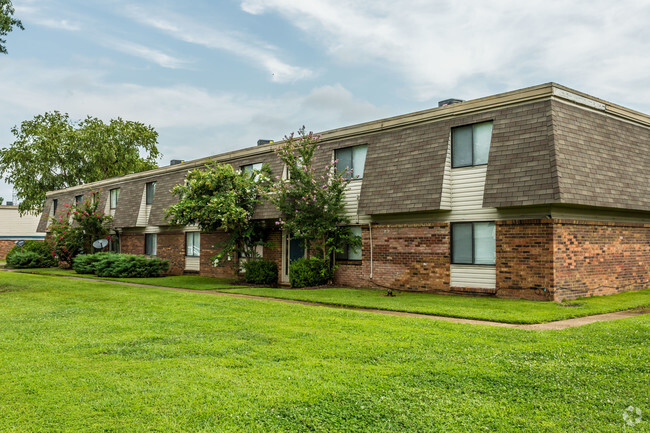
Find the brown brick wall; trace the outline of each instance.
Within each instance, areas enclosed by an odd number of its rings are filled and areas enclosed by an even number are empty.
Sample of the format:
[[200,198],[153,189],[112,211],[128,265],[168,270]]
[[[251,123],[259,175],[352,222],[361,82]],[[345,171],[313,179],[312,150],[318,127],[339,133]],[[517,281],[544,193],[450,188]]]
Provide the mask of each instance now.
[[650,224],[605,223],[601,222],[569,221],[558,220],[554,226],[554,278],[556,286],[555,300],[570,299],[585,296],[604,295],[633,290],[638,290],[650,287]]
[[12,249],[15,245],[13,240],[0,240],[0,261],[4,261],[8,252]]
[[200,240],[201,238],[200,275],[211,277],[222,277],[231,278],[235,275],[234,271],[237,265],[238,258],[233,256],[231,261],[226,261],[219,266],[213,266],[211,258],[216,255],[219,249],[214,246],[224,242],[228,236],[224,231],[219,233],[201,233]]
[[268,260],[275,262],[278,267],[278,281],[281,281],[282,265],[282,235],[281,231],[277,230],[269,233],[266,239],[266,242],[270,243],[270,246],[265,246],[263,250],[263,259]]
[[120,236],[120,249],[121,253],[130,254],[134,254],[139,255],[144,254],[145,248],[145,239],[143,233],[122,233]]
[[[170,267],[166,274],[169,275],[180,275],[183,273],[185,266],[185,234],[182,232],[172,232],[170,233],[158,233],[157,238],[157,257],[169,261]],[[144,235],[142,235],[143,241],[144,239]]]
[[551,220],[525,220],[521,221],[499,221],[495,222],[496,234],[496,284],[498,297],[508,297],[534,299],[551,299],[553,283],[553,225]]
[[362,265],[341,265],[335,276],[335,283],[356,286],[386,286],[403,290],[434,291],[449,291],[450,273],[450,231],[448,223],[431,223],[425,224],[391,225],[373,225],[372,232],[373,254],[373,278],[370,280],[370,232],[367,226],[362,227],[363,258]]

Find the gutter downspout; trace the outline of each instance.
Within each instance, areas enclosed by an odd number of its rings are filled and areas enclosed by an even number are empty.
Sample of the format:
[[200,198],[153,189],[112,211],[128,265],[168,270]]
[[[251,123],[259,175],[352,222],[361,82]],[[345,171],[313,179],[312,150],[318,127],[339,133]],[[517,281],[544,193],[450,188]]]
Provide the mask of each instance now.
[[370,280],[374,279],[373,278],[373,251],[372,230],[372,226],[371,222],[368,223],[369,227],[369,231],[370,249]]

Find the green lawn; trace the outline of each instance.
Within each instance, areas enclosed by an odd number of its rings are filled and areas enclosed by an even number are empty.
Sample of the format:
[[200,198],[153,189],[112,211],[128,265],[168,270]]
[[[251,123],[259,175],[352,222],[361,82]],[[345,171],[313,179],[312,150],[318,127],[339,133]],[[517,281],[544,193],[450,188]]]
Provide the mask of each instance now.
[[[172,432],[589,432],[650,432],[650,364],[650,317],[644,316],[557,331],[529,331],[380,315],[364,312],[314,307],[14,273],[0,272],[0,431],[33,432],[85,431]],[[642,423],[626,428],[622,414],[629,405],[644,410]]]
[[[510,323],[530,324],[547,322],[642,307],[650,307],[650,289],[607,296],[591,297],[560,303],[484,297],[471,297],[418,293],[398,292],[395,297],[387,297],[382,290],[339,288],[308,290],[300,290],[284,288],[258,288],[243,286],[237,286],[234,280],[195,276],[179,276],[175,277],[145,278],[104,278],[108,280],[203,290],[216,290],[275,298],[317,302],[331,305],[369,308],[408,312]],[[54,268],[30,270],[28,272],[95,278],[99,277],[77,274],[73,271]]]
[[586,298],[560,303],[484,297],[470,297],[402,292],[393,297],[385,297],[385,291],[366,289],[325,289],[305,290],[266,288],[239,288],[226,290],[230,292],[278,298],[317,302],[334,305],[360,307],[409,312],[511,323],[539,323],[629,309],[639,307],[650,306],[650,289],[634,292],[629,292],[608,296]]
[[64,269],[56,268],[45,268],[20,270],[24,272],[39,274],[63,276],[70,276],[115,281],[171,287],[185,288],[197,290],[213,290],[240,287],[235,282],[234,278],[217,278],[194,275],[173,276],[169,276],[153,278],[117,278],[99,277],[89,274],[79,274],[70,269]]

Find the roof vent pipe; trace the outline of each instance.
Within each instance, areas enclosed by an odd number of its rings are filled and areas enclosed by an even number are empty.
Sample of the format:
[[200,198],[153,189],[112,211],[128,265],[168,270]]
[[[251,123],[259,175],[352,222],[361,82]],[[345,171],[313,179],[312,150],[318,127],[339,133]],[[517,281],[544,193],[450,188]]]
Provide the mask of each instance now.
[[452,99],[446,99],[438,102],[438,107],[444,107],[442,106],[452,105],[458,103],[464,102],[465,101],[460,99],[456,99],[450,98]]

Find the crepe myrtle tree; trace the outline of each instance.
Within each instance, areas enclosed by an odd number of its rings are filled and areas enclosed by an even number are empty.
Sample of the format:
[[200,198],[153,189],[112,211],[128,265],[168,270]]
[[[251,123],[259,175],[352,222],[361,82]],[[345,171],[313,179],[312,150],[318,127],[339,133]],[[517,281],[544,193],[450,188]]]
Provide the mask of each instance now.
[[203,169],[194,169],[187,174],[185,183],[176,185],[171,192],[179,198],[179,202],[169,207],[165,213],[170,223],[180,225],[197,225],[204,232],[224,231],[229,235],[226,241],[215,246],[219,252],[211,258],[215,266],[222,265],[224,261],[240,254],[249,257],[256,257],[255,246],[263,244],[263,227],[261,222],[253,221],[252,217],[256,206],[260,201],[269,184],[270,170],[266,164],[261,170],[245,171],[237,170],[230,165],[212,162]]
[[99,199],[100,191],[91,191],[90,196],[80,203],[74,205],[64,204],[62,213],[52,217],[49,229],[51,237],[53,256],[60,262],[69,267],[76,256],[81,253],[93,253],[92,243],[96,240],[103,238],[110,239],[109,233],[113,218],[99,209]]
[[283,215],[276,224],[287,231],[290,235],[302,239],[308,257],[314,255],[325,260],[331,270],[333,268],[332,255],[336,252],[342,252],[345,246],[360,247],[360,239],[352,234],[349,226],[350,222],[344,211],[344,193],[352,178],[349,168],[337,171],[336,166],[338,160],[332,161],[321,167],[316,167],[314,163],[314,154],[320,148],[319,141],[320,136],[310,132],[306,134],[304,125],[297,133],[285,137],[284,144],[276,150],[276,154],[285,165],[287,172],[286,179],[277,175],[267,197]]

